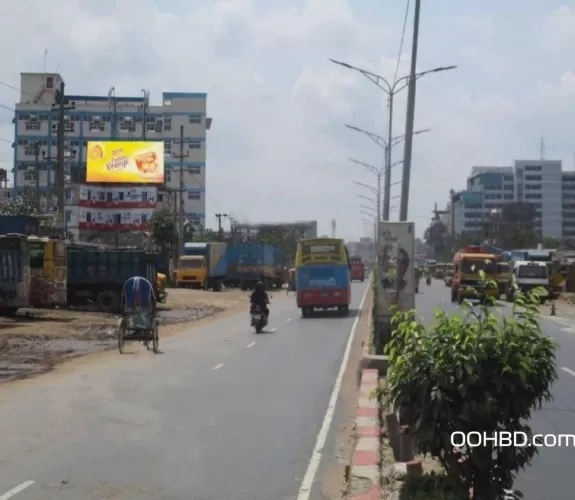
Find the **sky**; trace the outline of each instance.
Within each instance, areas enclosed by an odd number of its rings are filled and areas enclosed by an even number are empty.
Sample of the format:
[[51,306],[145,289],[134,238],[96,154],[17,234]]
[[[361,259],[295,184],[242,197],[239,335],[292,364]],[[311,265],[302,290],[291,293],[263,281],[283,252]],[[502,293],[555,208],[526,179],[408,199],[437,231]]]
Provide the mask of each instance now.
[[[0,18],[0,44],[3,48],[0,80],[0,166],[11,168],[13,131],[11,110],[18,97],[20,73],[44,71],[44,52],[47,47],[46,70],[61,72],[70,94],[106,94],[113,85],[118,95],[140,95],[143,87],[150,91],[151,104],[160,104],[162,91],[208,92],[208,114],[214,121],[208,134],[207,173],[207,227],[216,227],[215,213],[223,211],[244,222],[318,220],[321,233],[329,233],[331,219],[337,220],[337,235],[352,240],[372,233],[362,220],[361,205],[372,205],[356,195],[372,196],[368,190],[355,185],[354,181],[376,186],[376,176],[366,168],[348,161],[349,157],[382,168],[384,151],[367,137],[344,128],[346,123],[387,137],[387,95],[363,75],[330,63],[330,57],[368,70],[389,80],[409,74],[414,0],[411,2],[402,53],[400,43],[406,8],[406,1],[348,0],[60,0],[56,3],[37,0],[5,0]],[[574,170],[575,40],[575,4],[552,0],[436,0],[422,3],[417,71],[457,64],[456,70],[424,76],[418,80],[414,128],[432,130],[414,137],[409,206],[409,216],[420,236],[427,226],[435,202],[445,207],[449,189],[463,189],[472,165],[511,166],[514,159],[539,159],[541,137],[545,139],[547,159],[561,159],[565,170]],[[404,135],[407,90],[395,95],[393,136]],[[393,185],[391,220],[398,219],[400,186]],[[402,145],[393,148],[393,163],[403,159]],[[392,168],[392,183],[401,181],[401,165]]]

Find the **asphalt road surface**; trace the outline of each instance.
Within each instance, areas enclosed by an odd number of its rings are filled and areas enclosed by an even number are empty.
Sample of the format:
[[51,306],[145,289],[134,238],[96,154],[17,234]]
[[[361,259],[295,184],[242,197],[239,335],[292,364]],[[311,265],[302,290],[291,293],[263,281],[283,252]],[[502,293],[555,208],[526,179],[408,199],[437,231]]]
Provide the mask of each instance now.
[[[557,359],[559,378],[553,389],[554,400],[533,414],[531,424],[534,433],[553,436],[566,435],[571,436],[570,442],[556,447],[542,447],[528,468],[518,474],[514,487],[523,493],[525,500],[554,500],[574,498],[572,479],[568,472],[571,463],[575,463],[575,322],[574,318],[549,317],[549,306],[543,306],[541,324],[544,333],[554,338],[559,344]],[[456,311],[457,306],[450,303],[449,289],[438,280],[434,280],[431,286],[426,286],[424,281],[416,300],[416,305],[419,312],[426,320],[431,318],[435,307],[440,306],[447,311]],[[496,309],[506,316],[511,314],[511,307],[506,302],[499,302]],[[550,436],[549,440],[556,439]]]
[[[276,294],[271,307],[270,333],[256,335],[249,326],[249,312],[196,326],[192,331],[159,342],[163,355],[148,354],[139,347],[127,347],[137,353],[120,355],[117,351],[99,355],[39,378],[0,387],[0,500],[261,500],[308,499],[298,495],[326,414],[358,308],[367,286],[353,283],[352,314],[347,318],[332,316],[302,320],[293,295]],[[312,487],[308,500],[320,500],[320,474],[325,465],[321,445],[309,479]],[[326,449],[332,447],[339,416],[336,406],[328,435],[324,436]]]

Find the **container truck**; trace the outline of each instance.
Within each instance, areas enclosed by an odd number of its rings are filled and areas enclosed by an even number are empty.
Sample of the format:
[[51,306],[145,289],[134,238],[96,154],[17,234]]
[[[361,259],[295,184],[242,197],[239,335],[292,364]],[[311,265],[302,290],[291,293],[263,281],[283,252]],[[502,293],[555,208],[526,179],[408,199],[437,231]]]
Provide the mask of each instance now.
[[80,305],[93,304],[102,312],[112,313],[119,312],[121,308],[121,293],[124,283],[130,278],[136,276],[144,277],[152,283],[157,295],[157,270],[156,265],[157,255],[138,250],[102,249],[85,246],[81,244],[69,244],[68,249],[68,263],[67,300],[69,305]]
[[39,222],[38,218],[31,216],[5,215],[0,215],[0,235],[11,233],[15,233],[27,235],[39,235]]
[[287,273],[285,253],[282,247],[276,246],[274,248],[274,258],[275,276],[275,280],[274,284],[277,289],[282,288],[287,278]]
[[274,245],[259,243],[242,243],[244,244],[233,245],[228,252],[228,274],[225,280],[232,286],[239,286],[244,290],[251,289],[259,281],[263,282],[266,288],[270,288],[276,283],[275,253],[275,249]]
[[0,236],[0,315],[11,316],[21,308],[30,307],[30,252],[28,240],[26,236],[22,234],[6,234]]
[[174,279],[177,287],[189,287],[208,290],[211,289],[216,292],[221,291],[227,272],[227,260],[226,255],[228,248],[227,243],[217,242],[211,242],[207,243],[184,243],[183,255],[179,258],[176,269],[174,273]]

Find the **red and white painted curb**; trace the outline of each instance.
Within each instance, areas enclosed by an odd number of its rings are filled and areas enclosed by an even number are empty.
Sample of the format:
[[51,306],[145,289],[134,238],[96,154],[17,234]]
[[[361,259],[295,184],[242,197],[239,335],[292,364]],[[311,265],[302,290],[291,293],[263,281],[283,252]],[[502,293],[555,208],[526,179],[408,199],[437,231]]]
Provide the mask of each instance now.
[[351,496],[349,500],[379,500],[381,496],[380,478],[381,474],[380,464],[381,458],[381,427],[378,403],[377,399],[370,399],[371,393],[378,387],[379,379],[378,369],[364,369],[362,373],[358,406],[355,418],[356,445],[352,458],[350,474],[350,491],[357,491],[353,484],[358,482],[365,483],[366,478],[372,483],[367,491]]

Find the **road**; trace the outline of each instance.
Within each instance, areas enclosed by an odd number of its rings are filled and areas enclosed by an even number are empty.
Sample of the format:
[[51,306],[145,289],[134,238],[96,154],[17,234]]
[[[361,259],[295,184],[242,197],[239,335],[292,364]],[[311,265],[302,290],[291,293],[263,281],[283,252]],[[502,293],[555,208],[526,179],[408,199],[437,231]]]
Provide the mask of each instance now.
[[[531,424],[534,434],[566,434],[575,435],[575,323],[573,319],[547,316],[550,308],[544,307],[541,322],[542,331],[556,340],[559,344],[557,359],[559,378],[553,388],[554,401],[533,414]],[[539,454],[534,458],[530,467],[519,473],[514,486],[524,494],[525,500],[548,500],[574,498],[573,487],[567,470],[571,461],[575,461],[575,448],[573,444],[569,447],[550,447],[540,448]],[[431,318],[435,307],[439,305],[448,312],[456,312],[457,306],[450,303],[449,290],[439,280],[434,280],[431,286],[425,286],[424,282],[416,301],[417,310],[426,320]],[[510,306],[501,301],[496,308],[504,315],[510,315]]]
[[[292,295],[276,294],[272,303],[270,328],[278,331],[257,336],[250,327],[247,313],[198,325],[191,331],[159,342],[164,354],[155,356],[135,346],[136,354],[107,353],[80,361],[46,376],[0,387],[0,500],[121,500],[308,500],[306,496],[297,497],[331,398],[366,284],[353,284],[352,314],[348,318],[324,317],[302,320]],[[333,417],[322,457],[312,468],[312,488],[309,500],[321,499],[321,475],[333,458],[336,428],[343,413],[337,408],[328,412],[327,423]]]

